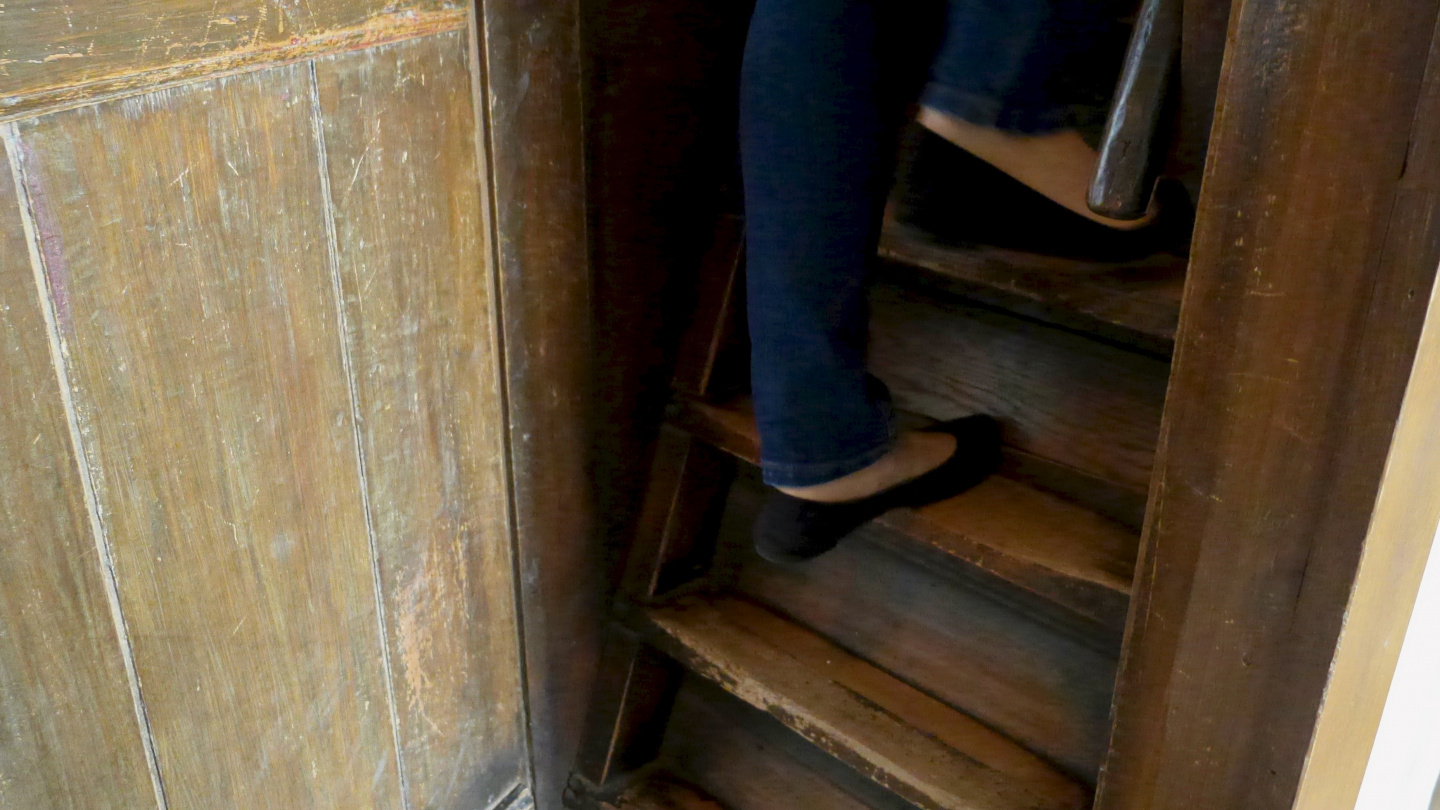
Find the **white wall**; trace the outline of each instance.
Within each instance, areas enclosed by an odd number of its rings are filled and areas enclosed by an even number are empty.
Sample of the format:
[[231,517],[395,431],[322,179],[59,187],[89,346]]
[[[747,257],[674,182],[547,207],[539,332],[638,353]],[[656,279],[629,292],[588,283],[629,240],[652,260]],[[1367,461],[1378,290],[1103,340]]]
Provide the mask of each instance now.
[[1355,810],[1430,810],[1440,772],[1440,535],[1432,548],[1412,616],[1405,636],[1395,674]]

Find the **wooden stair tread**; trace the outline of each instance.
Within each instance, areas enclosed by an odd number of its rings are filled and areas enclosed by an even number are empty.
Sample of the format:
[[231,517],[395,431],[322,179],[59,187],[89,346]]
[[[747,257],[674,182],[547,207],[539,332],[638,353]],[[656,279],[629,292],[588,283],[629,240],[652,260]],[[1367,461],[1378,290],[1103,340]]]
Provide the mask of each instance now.
[[878,251],[881,259],[927,274],[928,280],[952,291],[1025,315],[1165,354],[1172,353],[1187,263],[1186,258],[1162,253],[1126,263],[1088,262],[986,246],[953,246],[939,243],[916,229],[886,221]]
[[[1112,628],[1123,627],[1139,539],[1133,531],[1084,507],[1000,474],[963,494],[919,510],[899,509],[883,515],[875,523],[944,555],[980,569]],[[752,464],[759,461],[759,442],[748,400],[740,400],[724,405],[688,401],[682,407],[676,423],[694,435]]]
[[742,599],[723,597],[712,599],[693,598],[646,611],[643,629],[651,642],[695,672],[749,704],[770,713],[795,732],[870,779],[921,808],[929,810],[1055,810],[1087,807],[1088,791],[1006,737],[900,681],[816,635]]
[[614,799],[601,803],[602,810],[728,810],[723,805],[682,783],[658,774],[626,790]]

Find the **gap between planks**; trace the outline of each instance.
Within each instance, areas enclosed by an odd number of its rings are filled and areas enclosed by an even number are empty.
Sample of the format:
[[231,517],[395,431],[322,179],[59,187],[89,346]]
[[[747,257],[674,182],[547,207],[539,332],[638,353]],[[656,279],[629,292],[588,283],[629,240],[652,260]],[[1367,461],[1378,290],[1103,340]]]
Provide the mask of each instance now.
[[296,38],[285,42],[240,47],[223,54],[179,62],[161,67],[121,72],[72,84],[38,88],[20,95],[0,98],[0,124],[124,97],[143,94],[166,87],[253,71],[468,28],[470,13],[466,7],[439,11],[405,11],[377,14],[358,25],[334,29]]
[[327,264],[337,316],[336,322],[343,368],[345,373],[353,439],[357,465],[357,479],[365,522],[386,695],[391,725],[402,810],[410,810],[410,793],[400,732],[399,716],[394,691],[394,677],[389,646],[390,642],[378,548],[369,489],[369,477],[363,439],[355,370],[349,342],[350,332],[339,265],[339,251],[334,205],[329,179],[329,165],[315,65],[311,60],[306,73],[311,105],[310,116],[317,153],[317,163],[322,200],[327,248]]
[[107,602],[115,629],[147,765],[158,810],[168,810],[168,801],[159,767],[156,746],[141,688],[134,651],[121,603],[118,580],[112,550],[101,519],[99,503],[84,443],[66,362],[67,354],[56,315],[28,186],[21,160],[23,147],[14,123],[0,123],[0,136],[9,165],[3,168],[12,174],[20,217],[35,281],[37,301],[47,331],[47,342],[70,438],[73,462],[78,470],[88,520],[97,551]]

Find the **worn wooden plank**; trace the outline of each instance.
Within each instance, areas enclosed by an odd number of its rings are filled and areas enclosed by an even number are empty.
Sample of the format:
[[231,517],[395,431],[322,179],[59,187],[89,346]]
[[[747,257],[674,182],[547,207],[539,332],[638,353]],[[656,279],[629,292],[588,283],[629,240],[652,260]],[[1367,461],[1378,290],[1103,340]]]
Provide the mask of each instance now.
[[[1423,82],[1440,5],[1430,0],[1393,3],[1340,0],[1296,5],[1268,0],[1246,0],[1235,7],[1196,235],[1127,648],[1118,685],[1115,728],[1098,805],[1105,810],[1244,807],[1265,810],[1291,809],[1335,662],[1334,653],[1371,527],[1384,528],[1377,502],[1387,458],[1396,459],[1397,422],[1440,259],[1434,116],[1435,82]],[[1433,507],[1434,488],[1410,506],[1417,521]],[[1369,741],[1346,739],[1346,757]]]
[[830,810],[913,810],[913,805],[862,777],[791,731],[774,718],[701,679],[690,677],[681,686],[666,734],[662,756],[664,767],[703,789],[732,810],[794,810],[798,808],[826,808]]
[[492,254],[484,227],[464,34],[449,33],[317,61],[315,73],[336,239],[336,255],[370,508],[386,616],[395,697],[411,807],[489,807],[523,777],[525,750],[513,562],[510,542]]
[[1119,629],[1101,631],[1031,597],[1027,599],[981,576],[954,571],[939,554],[882,526],[865,527],[831,552],[803,566],[775,566],[761,561],[750,548],[750,525],[761,501],[758,486],[742,478],[734,487],[722,531],[725,581],[742,593],[811,628],[850,651],[1045,756],[1081,780],[1094,783],[1106,749],[1110,703],[1119,648]]
[[887,222],[879,246],[879,256],[888,262],[887,275],[951,292],[1020,314],[1139,348],[1161,357],[1171,354],[1179,315],[1186,263],[1183,257],[1160,254],[1125,263],[1086,262],[985,246],[958,247],[941,244],[919,230]]
[[1179,179],[1193,200],[1198,200],[1217,99],[1218,86],[1225,50],[1231,0],[1188,0],[1183,3],[1181,45],[1178,69],[1178,113],[1166,162],[1165,175]]
[[734,472],[734,461],[724,453],[671,426],[663,426],[657,439],[648,487],[640,510],[620,591],[627,598],[643,602],[653,599],[703,573],[713,553],[714,526]]
[[469,2],[449,0],[318,0],[301,4],[279,0],[152,0],[118,3],[95,0],[35,0],[23,3],[6,3],[0,12],[0,117],[34,113],[39,109],[250,66],[296,59],[327,51],[357,47],[464,26]]
[[[877,524],[913,544],[933,548],[941,559],[976,567],[1102,625],[1119,630],[1123,625],[1139,537],[1126,527],[1091,510],[1007,476],[997,475],[965,493],[919,510],[896,509],[876,519]],[[675,423],[700,439],[755,465],[759,460],[759,441],[747,399],[721,405],[692,402],[681,408]]]
[[176,807],[398,806],[400,795],[375,591],[333,285],[327,269],[326,231],[308,71],[299,64],[131,98],[22,123],[23,164],[102,525],[114,550],[115,570],[167,794]]
[[504,311],[503,327],[516,534],[518,538],[527,691],[535,773],[535,805],[548,809],[561,805],[563,789],[580,744],[605,611],[604,553],[596,536],[590,441],[604,421],[592,421],[593,317],[586,224],[581,52],[577,0],[516,2],[483,4],[478,42],[487,138],[492,219]]
[[1006,809],[1079,808],[1087,805],[1087,792],[1011,741],[812,634],[742,600],[723,598],[714,601],[686,600],[673,607],[647,611],[647,620],[657,644],[697,673],[754,706],[768,711],[794,730],[866,776],[922,808]]
[[77,807],[138,808],[156,804],[143,738],[124,662],[125,650],[114,618],[52,357],[6,143],[0,139],[0,380],[4,380],[4,406],[0,408],[0,623],[0,806],[41,810]]
[[1169,369],[1163,360],[1093,341],[1066,331],[974,307],[944,306],[931,298],[888,285],[877,285],[872,295],[871,367],[889,385],[899,407],[941,420],[978,412],[992,414],[1003,423],[1006,444],[1142,492],[1148,487]]

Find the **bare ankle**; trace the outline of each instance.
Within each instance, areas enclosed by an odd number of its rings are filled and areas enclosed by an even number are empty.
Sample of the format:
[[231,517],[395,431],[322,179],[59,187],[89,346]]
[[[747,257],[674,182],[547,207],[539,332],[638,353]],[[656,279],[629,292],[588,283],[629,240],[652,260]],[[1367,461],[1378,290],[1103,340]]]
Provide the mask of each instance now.
[[941,433],[907,432],[899,437],[894,448],[874,463],[860,470],[821,484],[802,487],[776,487],[783,493],[802,499],[828,503],[856,500],[870,496],[917,477],[940,465],[954,453],[955,437]]

